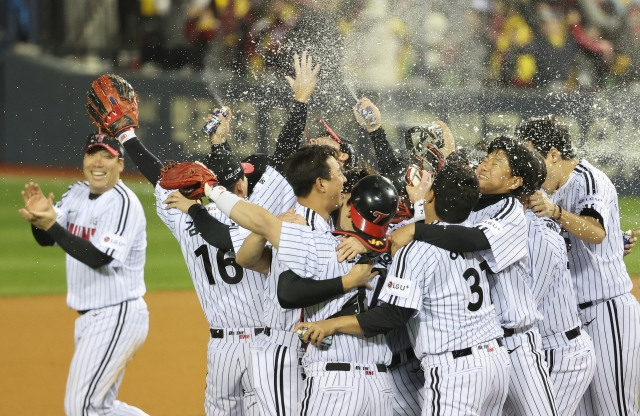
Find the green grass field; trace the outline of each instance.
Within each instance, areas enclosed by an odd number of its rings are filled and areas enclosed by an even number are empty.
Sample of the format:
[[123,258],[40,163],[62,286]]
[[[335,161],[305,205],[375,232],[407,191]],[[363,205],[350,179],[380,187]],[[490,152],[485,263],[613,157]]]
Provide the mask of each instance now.
[[[26,180],[19,177],[4,177],[2,181],[2,198],[0,202],[0,227],[3,237],[0,242],[0,296],[51,294],[66,294],[65,269],[65,254],[59,247],[40,247],[33,238],[28,224],[17,211],[24,206],[20,193]],[[163,290],[188,289],[193,287],[183,258],[178,243],[165,225],[160,221],[155,212],[155,200],[152,186],[146,182],[126,180],[126,184],[137,194],[144,208],[147,221],[147,260],[145,268],[145,278],[148,290]],[[74,179],[48,180],[34,177],[45,193],[54,192],[57,201]]]
[[[24,205],[19,192],[27,180],[12,175],[2,179],[2,198],[0,202],[0,227],[3,237],[0,241],[0,296],[38,295],[43,294],[62,294],[66,293],[65,276],[65,256],[62,250],[56,247],[40,247],[34,240],[28,225],[17,212]],[[149,291],[184,289],[192,288],[192,284],[178,244],[164,224],[159,220],[155,212],[153,189],[147,182],[125,180],[126,184],[138,195],[144,207],[147,220],[147,260],[145,270],[147,287]],[[620,197],[620,204],[623,229],[640,229],[640,197]],[[74,180],[68,179],[49,180],[40,178],[35,178],[45,193],[54,192],[57,201]],[[634,252],[625,258],[629,272],[633,276],[640,275],[640,249],[636,248]]]

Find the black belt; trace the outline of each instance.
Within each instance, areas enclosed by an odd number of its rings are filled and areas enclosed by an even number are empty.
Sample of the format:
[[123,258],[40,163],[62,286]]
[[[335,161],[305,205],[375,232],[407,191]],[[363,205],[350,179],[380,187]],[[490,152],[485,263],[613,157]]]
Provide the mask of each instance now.
[[[210,332],[211,338],[221,339],[224,338],[225,330],[226,329],[216,329],[210,328]],[[264,332],[266,333],[269,328],[254,328],[254,335],[259,335],[259,334]],[[240,335],[242,334],[238,334],[236,335]]]
[[[451,352],[454,359],[455,359],[471,355],[472,353],[472,347],[467,348],[458,350],[455,350]],[[501,347],[503,346],[502,338],[497,338],[496,341],[500,348]]]
[[569,341],[574,339],[581,335],[581,331],[579,326],[575,328],[565,332],[565,334],[567,338]]
[[578,306],[580,310],[583,310],[592,306],[608,301],[610,299],[602,299],[604,300],[599,300],[591,301],[579,304]]
[[515,335],[515,334],[524,333],[528,331],[533,328],[533,324],[528,326],[517,328],[502,328],[503,330],[504,335],[503,335],[505,338],[508,337]]
[[[325,367],[326,372],[327,371],[350,371],[351,369],[351,364],[349,363],[327,363]],[[376,369],[377,367],[378,372],[387,372],[387,367],[383,364],[376,364]],[[367,367],[363,367],[365,368],[356,368],[365,370],[369,368]]]
[[[402,363],[402,352],[397,353],[393,354],[392,358],[391,363],[388,368],[391,368],[396,367]],[[416,358],[414,350],[411,348],[409,348],[403,351],[406,355],[406,361]]]

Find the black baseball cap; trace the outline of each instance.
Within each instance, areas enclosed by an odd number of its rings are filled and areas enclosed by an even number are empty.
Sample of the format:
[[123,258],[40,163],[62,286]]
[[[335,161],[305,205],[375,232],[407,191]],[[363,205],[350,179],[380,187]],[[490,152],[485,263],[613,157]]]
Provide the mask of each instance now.
[[269,163],[270,158],[268,154],[256,153],[242,159],[241,163],[246,163],[251,164],[254,168],[253,172],[249,173],[245,173],[247,177],[248,181],[248,195],[251,195],[255,186],[264,174]]
[[86,144],[84,149],[84,153],[95,147],[102,147],[114,156],[120,158],[124,158],[124,150],[120,142],[115,138],[106,134],[100,133],[93,133],[88,136]]
[[253,164],[241,162],[239,158],[232,153],[222,149],[217,152],[210,154],[202,161],[210,170],[214,172],[218,179],[218,183],[223,186],[228,187],[236,182],[242,177],[251,173],[255,170]]

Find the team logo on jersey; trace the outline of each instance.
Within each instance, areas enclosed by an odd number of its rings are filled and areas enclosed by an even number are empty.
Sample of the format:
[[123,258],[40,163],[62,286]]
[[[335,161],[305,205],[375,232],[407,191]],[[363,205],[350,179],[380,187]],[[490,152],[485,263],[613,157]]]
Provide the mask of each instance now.
[[412,282],[410,280],[398,278],[399,277],[388,276],[387,281],[385,288],[386,293],[392,296],[395,296],[403,298],[408,298],[410,294]]
[[[584,205],[597,203],[598,204],[602,204],[604,203],[603,199],[599,196],[595,195],[588,195],[578,200],[577,207],[579,208]],[[579,212],[582,209],[578,209]]]
[[109,233],[103,237],[102,241],[102,245],[107,248],[114,249],[112,250],[120,252],[125,249],[126,245],[126,240],[121,236],[111,233]]
[[71,234],[81,237],[85,240],[89,241],[91,237],[95,234],[96,230],[96,228],[90,228],[77,225],[69,223],[68,230]]

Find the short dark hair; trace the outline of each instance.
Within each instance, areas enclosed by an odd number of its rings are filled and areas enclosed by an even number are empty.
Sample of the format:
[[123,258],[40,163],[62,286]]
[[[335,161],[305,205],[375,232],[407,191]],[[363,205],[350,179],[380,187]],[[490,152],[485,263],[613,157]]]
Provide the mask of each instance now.
[[284,168],[284,175],[291,186],[296,197],[305,197],[309,195],[318,177],[319,178],[330,180],[330,167],[327,161],[330,157],[334,157],[336,151],[332,147],[324,145],[316,145],[312,146],[306,146],[297,150],[285,161]]
[[513,176],[522,178],[522,185],[513,191],[517,195],[525,194],[530,195],[540,188],[541,184],[538,173],[534,168],[538,162],[533,151],[529,150],[523,143],[510,136],[499,136],[490,142],[487,150],[488,154],[501,150],[506,153],[509,165]]
[[526,142],[530,142],[536,150],[544,157],[546,157],[551,148],[556,148],[563,159],[567,160],[575,158],[576,154],[572,144],[568,127],[564,124],[558,121],[554,115],[548,115],[546,116],[529,118],[521,123],[516,129],[516,135],[518,139]]
[[460,223],[466,220],[474,207],[477,203],[480,197],[480,192],[478,180],[474,171],[468,165],[455,161],[446,164],[442,169],[435,177],[432,187],[435,197],[435,211],[437,216],[442,220],[449,223]]

